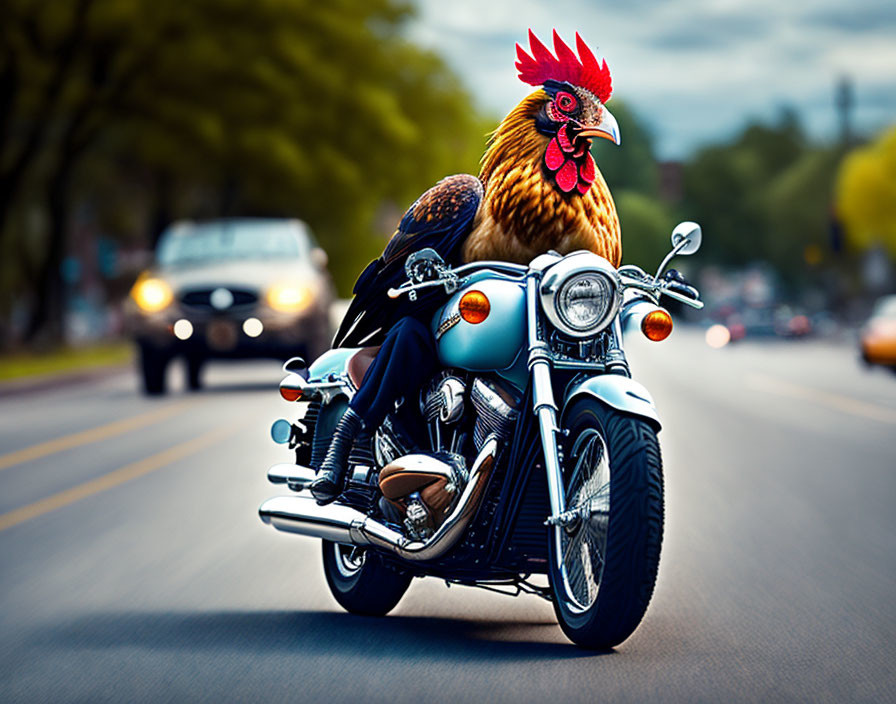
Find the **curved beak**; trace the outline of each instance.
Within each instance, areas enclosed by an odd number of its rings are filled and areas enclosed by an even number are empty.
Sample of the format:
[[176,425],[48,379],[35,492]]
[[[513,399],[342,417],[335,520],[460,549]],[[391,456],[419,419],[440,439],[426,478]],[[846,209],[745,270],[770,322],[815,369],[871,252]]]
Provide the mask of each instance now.
[[602,112],[602,116],[600,122],[596,125],[587,125],[577,133],[581,136],[594,137],[599,137],[611,140],[618,146],[621,142],[618,125],[615,118],[605,106]]

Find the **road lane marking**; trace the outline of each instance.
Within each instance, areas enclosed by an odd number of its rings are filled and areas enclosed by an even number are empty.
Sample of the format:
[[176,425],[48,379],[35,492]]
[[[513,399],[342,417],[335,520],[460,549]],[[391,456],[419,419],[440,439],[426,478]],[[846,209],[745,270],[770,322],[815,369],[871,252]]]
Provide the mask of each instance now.
[[755,389],[793,398],[811,401],[848,414],[871,419],[884,423],[896,425],[896,409],[862,401],[846,396],[799,385],[783,380],[774,378],[761,374],[750,374],[747,378],[747,385]]
[[0,531],[58,509],[140,477],[199,451],[232,430],[233,424],[217,428],[144,459],[132,463],[92,480],[15,510],[0,515]]
[[0,470],[19,464],[86,444],[95,442],[136,430],[151,424],[159,422],[184,410],[197,402],[191,400],[176,403],[135,416],[51,440],[0,456]]

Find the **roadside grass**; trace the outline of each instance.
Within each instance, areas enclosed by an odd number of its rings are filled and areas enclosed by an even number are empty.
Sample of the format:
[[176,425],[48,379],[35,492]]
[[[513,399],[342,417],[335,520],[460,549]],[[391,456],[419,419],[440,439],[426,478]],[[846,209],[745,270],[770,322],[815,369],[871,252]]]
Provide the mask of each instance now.
[[65,373],[100,367],[127,364],[133,357],[132,345],[122,341],[116,341],[81,347],[63,348],[52,352],[42,353],[19,352],[0,355],[0,381],[4,381],[32,377]]

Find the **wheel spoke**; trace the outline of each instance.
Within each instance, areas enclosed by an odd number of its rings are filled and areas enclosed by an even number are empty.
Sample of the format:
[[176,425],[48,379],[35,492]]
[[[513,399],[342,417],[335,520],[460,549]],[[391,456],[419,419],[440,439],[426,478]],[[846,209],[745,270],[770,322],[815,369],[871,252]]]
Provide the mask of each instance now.
[[596,429],[588,429],[577,438],[570,456],[575,462],[566,490],[568,512],[579,512],[580,518],[574,525],[559,529],[560,559],[570,605],[577,610],[585,610],[595,602],[599,590],[606,551],[610,503],[610,469],[604,440]]

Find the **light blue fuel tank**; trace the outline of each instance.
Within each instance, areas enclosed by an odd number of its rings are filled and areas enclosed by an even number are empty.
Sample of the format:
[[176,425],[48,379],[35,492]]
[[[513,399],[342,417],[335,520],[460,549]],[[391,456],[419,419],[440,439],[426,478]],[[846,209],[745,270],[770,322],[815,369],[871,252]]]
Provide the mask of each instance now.
[[[526,308],[525,291],[520,283],[492,278],[485,278],[468,284],[457,292],[435,315],[432,326],[440,360],[444,366],[460,368],[472,371],[495,371],[506,370],[513,365],[526,342]],[[490,313],[482,323],[472,324],[462,319],[459,312],[459,300],[469,291],[480,291],[489,299]]]

